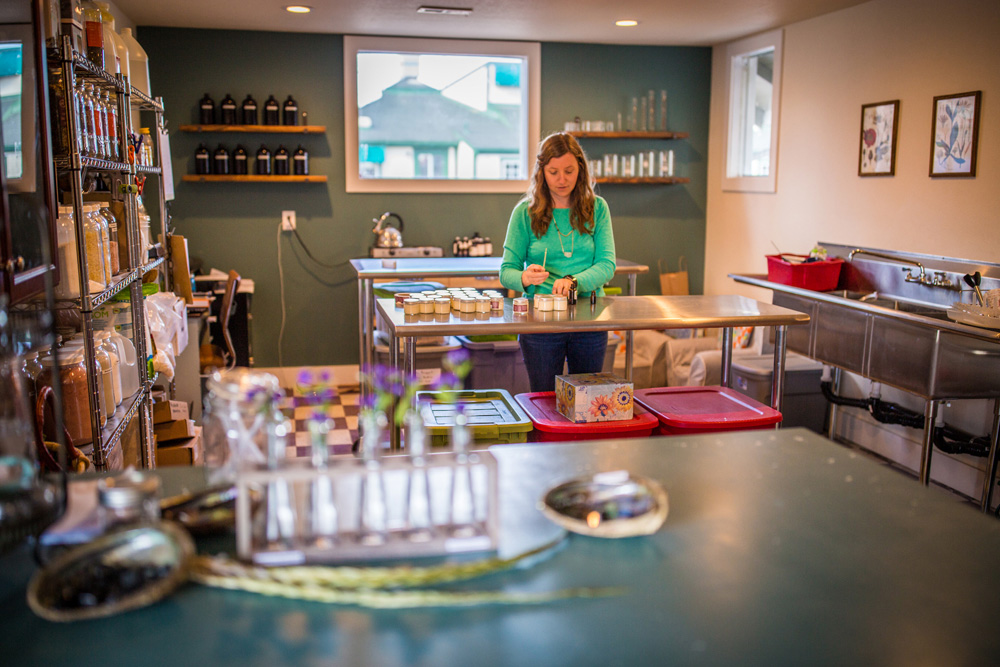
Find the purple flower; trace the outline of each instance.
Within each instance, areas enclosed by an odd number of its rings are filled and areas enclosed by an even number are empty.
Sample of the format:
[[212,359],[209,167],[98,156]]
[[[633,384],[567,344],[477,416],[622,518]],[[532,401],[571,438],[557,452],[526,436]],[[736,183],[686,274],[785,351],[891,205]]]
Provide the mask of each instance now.
[[453,368],[461,365],[470,359],[470,353],[464,348],[459,348],[448,353],[445,360],[447,365]]
[[311,384],[312,380],[312,375],[309,370],[304,369],[299,372],[297,379],[297,384],[302,385],[307,385]]

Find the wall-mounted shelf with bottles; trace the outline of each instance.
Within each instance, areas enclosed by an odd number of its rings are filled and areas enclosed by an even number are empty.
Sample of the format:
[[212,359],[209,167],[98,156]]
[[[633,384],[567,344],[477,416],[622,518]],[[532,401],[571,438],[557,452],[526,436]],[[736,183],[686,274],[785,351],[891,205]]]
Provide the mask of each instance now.
[[608,184],[654,184],[669,185],[690,183],[690,179],[685,177],[622,177],[613,176],[609,177],[596,177],[593,182]]
[[685,132],[655,131],[572,131],[567,133],[577,138],[598,139],[642,139],[665,140],[685,139],[689,137],[689,133]]
[[235,175],[185,174],[181,180],[188,182],[225,182],[248,183],[327,183],[327,175]]
[[320,125],[235,125],[213,124],[205,124],[203,125],[182,125],[178,128],[183,132],[206,133],[273,133],[296,134],[322,134],[326,132],[326,126]]

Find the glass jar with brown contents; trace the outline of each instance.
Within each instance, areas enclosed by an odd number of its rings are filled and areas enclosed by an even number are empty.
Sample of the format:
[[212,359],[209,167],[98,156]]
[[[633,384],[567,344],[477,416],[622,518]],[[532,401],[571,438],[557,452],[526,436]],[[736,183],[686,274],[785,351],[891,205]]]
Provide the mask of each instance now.
[[37,382],[38,387],[54,387],[56,382],[61,382],[63,413],[63,423],[74,446],[78,446],[92,442],[92,423],[88,397],[89,391],[84,351],[79,349],[74,351],[58,350],[58,361],[55,356],[50,355],[41,359],[42,369]]

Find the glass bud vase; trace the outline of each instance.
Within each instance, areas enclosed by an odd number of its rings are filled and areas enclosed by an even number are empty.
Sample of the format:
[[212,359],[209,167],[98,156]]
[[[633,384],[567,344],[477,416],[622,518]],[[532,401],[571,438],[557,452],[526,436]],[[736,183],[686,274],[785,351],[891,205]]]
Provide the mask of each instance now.
[[336,536],[338,524],[332,480],[326,473],[329,462],[329,450],[326,439],[330,429],[330,420],[312,418],[307,422],[311,451],[311,465],[317,472],[317,478],[311,483],[309,530],[313,539],[319,541],[328,541]]
[[366,546],[378,546],[386,541],[386,505],[381,463],[382,444],[388,423],[387,417],[383,412],[365,411],[358,420],[363,432],[361,444],[361,453],[365,471],[361,481],[360,504],[360,518],[359,541]]
[[449,521],[452,537],[468,537],[477,534],[475,522],[476,513],[474,492],[472,487],[471,470],[469,462],[469,449],[471,438],[467,415],[457,411],[451,431],[451,443],[454,460]]
[[406,510],[408,533],[408,539],[413,542],[425,542],[433,538],[433,529],[431,515],[430,486],[428,477],[427,458],[429,436],[423,415],[412,411],[407,414],[405,419],[406,437],[405,444],[410,463],[410,468],[407,485],[407,506]]

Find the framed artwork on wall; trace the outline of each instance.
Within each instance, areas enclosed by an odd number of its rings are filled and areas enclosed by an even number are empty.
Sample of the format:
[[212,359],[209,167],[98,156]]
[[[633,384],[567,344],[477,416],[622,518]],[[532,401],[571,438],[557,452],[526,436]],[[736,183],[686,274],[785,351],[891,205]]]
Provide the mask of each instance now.
[[861,130],[859,164],[858,176],[894,176],[899,108],[899,100],[882,102],[863,105],[861,115]]
[[931,153],[929,176],[934,177],[975,177],[978,142],[978,130],[981,100],[981,90],[958,94],[934,97]]

